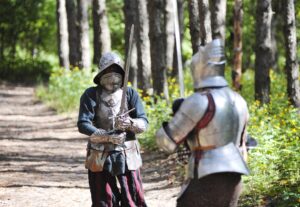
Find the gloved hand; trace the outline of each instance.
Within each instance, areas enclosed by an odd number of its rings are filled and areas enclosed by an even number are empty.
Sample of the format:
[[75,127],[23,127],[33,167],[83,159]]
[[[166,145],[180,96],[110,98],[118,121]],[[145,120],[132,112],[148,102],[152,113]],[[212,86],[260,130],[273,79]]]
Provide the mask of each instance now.
[[115,122],[115,129],[117,130],[126,131],[130,131],[136,134],[139,133],[141,133],[145,131],[147,127],[147,123],[144,119],[140,118],[132,118],[127,115],[123,116],[120,116],[116,117]]
[[132,128],[133,121],[128,115],[126,116],[118,116],[115,121],[115,129],[125,131],[127,130],[131,130]]
[[108,141],[114,144],[119,145],[123,145],[125,141],[126,137],[126,133],[124,132],[123,132],[119,134],[112,134],[107,136],[109,136]]
[[95,143],[93,144],[100,143],[105,143],[109,142],[113,144],[119,145],[123,145],[125,141],[126,137],[126,133],[124,132],[123,132],[119,134],[115,133],[109,133],[104,130],[97,130],[97,132],[96,132],[89,138],[90,142]]

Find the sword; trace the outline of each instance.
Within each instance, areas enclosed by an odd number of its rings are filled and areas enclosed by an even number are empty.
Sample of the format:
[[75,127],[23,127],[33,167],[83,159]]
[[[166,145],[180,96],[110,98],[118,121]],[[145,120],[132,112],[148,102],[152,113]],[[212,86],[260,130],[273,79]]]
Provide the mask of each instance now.
[[121,104],[120,109],[119,116],[121,116],[126,113],[125,111],[126,101],[126,97],[127,89],[128,79],[130,63],[131,59],[132,49],[134,34],[134,24],[132,24],[130,32],[129,41],[129,45],[127,54],[127,58],[125,64],[125,70],[123,86],[122,95]]

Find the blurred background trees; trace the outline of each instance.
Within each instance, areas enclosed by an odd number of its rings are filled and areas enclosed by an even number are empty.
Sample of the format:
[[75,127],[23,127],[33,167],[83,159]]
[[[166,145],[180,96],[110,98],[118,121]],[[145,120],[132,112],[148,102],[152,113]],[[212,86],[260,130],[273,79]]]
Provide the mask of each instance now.
[[[131,84],[147,93],[161,95],[169,99],[167,78],[178,74],[177,58],[175,49],[174,28],[175,16],[178,20],[182,42],[181,43],[183,63],[188,63],[191,57],[198,49],[199,45],[204,45],[213,38],[220,37],[226,42],[227,67],[232,71],[233,86],[237,91],[242,88],[241,83],[242,73],[248,70],[255,70],[255,92],[254,97],[262,103],[268,103],[271,90],[269,72],[273,70],[287,75],[287,91],[292,104],[299,107],[299,75],[297,39],[299,33],[297,29],[297,21],[299,17],[299,4],[292,0],[286,1],[264,0],[255,2],[248,0],[230,0],[226,1],[212,0],[191,0],[187,1],[177,0],[178,14],[174,15],[172,1],[160,0],[150,1],[124,0],[117,0],[113,2],[102,0],[59,0],[55,2],[50,0],[39,1],[27,0],[3,0],[0,4],[1,19],[0,24],[0,42],[1,78],[17,79],[12,72],[10,76],[7,71],[23,71],[16,69],[16,62],[32,60],[28,67],[34,67],[40,76],[45,78],[50,72],[49,68],[58,66],[66,69],[83,68],[88,69],[95,68],[102,53],[112,49],[121,54],[125,60],[128,46],[128,35],[131,24],[135,24],[135,38],[130,77]],[[38,62],[43,65],[50,64],[48,68],[41,68],[33,62]]]

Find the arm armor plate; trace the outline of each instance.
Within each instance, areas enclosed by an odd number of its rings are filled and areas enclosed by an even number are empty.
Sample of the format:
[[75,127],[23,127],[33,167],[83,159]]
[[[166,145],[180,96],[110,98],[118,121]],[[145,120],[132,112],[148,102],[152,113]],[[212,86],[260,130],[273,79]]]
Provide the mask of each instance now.
[[156,135],[157,143],[159,147],[169,152],[173,152],[176,148],[174,145],[176,146],[185,140],[185,138],[190,131],[192,131],[195,126],[205,113],[207,109],[208,105],[208,100],[206,95],[198,93],[195,93],[189,97],[184,101],[175,115],[166,126],[161,128]]
[[142,132],[146,131],[148,123],[147,125],[147,123],[144,119],[140,118],[134,118],[136,119],[131,118],[131,121],[132,123],[129,130],[135,133],[135,134],[144,133]]

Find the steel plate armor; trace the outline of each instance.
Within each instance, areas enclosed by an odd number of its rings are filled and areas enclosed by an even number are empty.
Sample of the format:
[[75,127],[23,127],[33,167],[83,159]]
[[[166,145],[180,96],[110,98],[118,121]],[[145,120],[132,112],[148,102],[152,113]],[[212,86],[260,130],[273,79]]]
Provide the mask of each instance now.
[[114,65],[118,66],[121,70],[119,71],[122,73],[123,77],[125,73],[123,67],[123,63],[119,56],[116,54],[112,52],[108,52],[104,54],[103,55],[100,60],[98,66],[99,70],[98,74],[94,77],[94,80],[93,80],[95,84],[99,84],[99,80],[102,75],[110,66]]
[[200,46],[198,52],[192,57],[191,70],[195,89],[214,86],[227,86],[228,84],[224,77],[225,56],[223,51],[224,49],[223,41],[219,39],[215,39],[204,47]]
[[[189,160],[188,179],[197,178],[201,178],[211,174],[225,172],[230,172],[248,175],[249,171],[242,156],[242,146],[245,129],[249,115],[246,102],[240,95],[229,88],[227,82],[224,77],[224,72],[225,58],[223,50],[223,43],[219,38],[209,43],[204,47],[200,47],[198,52],[193,56],[192,61],[191,68],[194,80],[195,93],[185,99],[174,116],[168,123],[164,123],[162,128],[158,130],[156,136],[158,146],[170,153],[175,151],[178,145],[186,141],[191,151],[191,155]],[[213,104],[213,113],[205,125],[201,127],[201,122],[208,117],[205,117]]]
[[[110,151],[119,151],[125,154],[127,166],[129,170],[137,170],[142,164],[142,162],[139,150],[139,145],[137,140],[125,140],[126,133],[122,133],[118,136],[107,135],[108,132],[117,134],[116,128],[115,117],[119,114],[121,106],[122,92],[121,88],[115,90],[114,87],[118,86],[117,82],[121,79],[121,83],[118,87],[123,86],[124,74],[123,63],[119,56],[112,52],[107,52],[101,58],[99,64],[99,71],[94,79],[94,83],[99,84],[107,90],[102,90],[98,89],[96,94],[97,104],[95,115],[95,120],[94,124],[97,128],[97,131],[93,133],[91,140],[97,140],[97,142],[90,142],[91,151],[96,150],[102,155],[102,167]],[[136,119],[130,119],[132,122],[132,127],[129,129],[134,133],[145,131],[147,124],[144,120]],[[116,67],[118,72],[111,71],[108,73],[105,72],[109,69],[111,70],[111,67]],[[126,112],[128,108],[126,104],[125,108]],[[124,134],[124,139],[121,135]]]
[[111,94],[109,94],[102,92],[100,95],[98,92],[97,96],[101,96],[98,99],[99,101],[96,113],[96,122],[95,124],[97,128],[99,128],[103,129],[107,131],[113,130],[114,126],[114,119],[111,117],[115,117],[119,112],[121,103],[122,91],[123,90],[119,89],[117,91]]
[[[248,174],[248,169],[243,159],[240,154],[240,145],[243,132],[248,116],[248,112],[246,103],[241,96],[226,87],[222,89],[212,89],[210,90],[216,106],[215,110],[215,114],[213,118],[206,127],[202,129],[191,137],[187,138],[186,137],[195,127],[198,122],[205,113],[208,106],[208,101],[205,92],[198,92],[187,98],[183,103],[171,121],[157,132],[157,142],[160,147],[169,152],[173,152],[180,143],[186,140],[192,152],[189,162],[189,178],[194,178],[194,170],[195,156],[193,152],[199,149],[209,149],[214,148],[211,150],[204,150],[202,158],[209,161],[204,162],[201,158],[198,167],[198,178],[204,177],[206,175],[218,172],[237,172],[243,174]],[[228,165],[225,170],[223,161],[220,157],[220,151],[217,149],[224,146],[226,153],[223,153],[224,159],[234,160],[235,165]]]
[[[113,117],[114,117],[118,114],[120,109],[121,99],[122,90],[120,89],[115,92],[111,94],[109,94],[102,92],[97,94],[99,102],[96,111],[96,118],[95,125],[98,129],[102,129],[106,131],[113,131],[114,127],[114,121]],[[129,141],[125,141],[123,145],[119,145],[108,142],[106,143],[90,143],[91,148],[98,151],[102,152],[103,165],[106,157],[110,151],[120,151],[124,153],[126,157],[126,162],[129,170],[135,170],[142,166],[142,160],[140,154],[139,148],[140,148],[139,144],[137,140],[133,140]],[[126,108],[127,111],[127,105]]]

